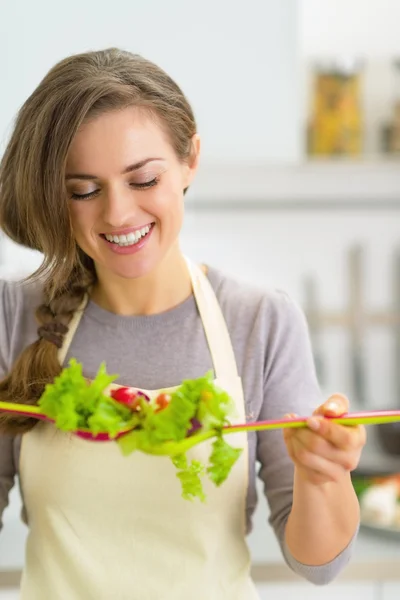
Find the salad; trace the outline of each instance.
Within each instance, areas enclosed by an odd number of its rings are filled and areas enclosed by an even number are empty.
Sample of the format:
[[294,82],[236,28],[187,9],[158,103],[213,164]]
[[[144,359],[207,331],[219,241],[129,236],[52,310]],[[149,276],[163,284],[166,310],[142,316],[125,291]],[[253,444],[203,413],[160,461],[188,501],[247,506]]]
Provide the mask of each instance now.
[[[42,412],[54,421],[59,429],[72,432],[82,429],[88,431],[95,436],[105,432],[119,445],[122,454],[126,456],[138,450],[149,454],[169,456],[177,470],[177,476],[181,484],[183,498],[189,500],[198,499],[205,502],[202,480],[206,476],[219,487],[227,478],[243,449],[234,447],[227,443],[223,437],[223,427],[229,424],[228,416],[233,413],[234,405],[229,395],[215,386],[211,371],[200,378],[185,381],[172,393],[163,392],[151,400],[145,393],[126,387],[117,387],[113,390],[111,385],[119,376],[108,374],[104,362],[100,367],[94,380],[89,381],[84,377],[81,364],[72,358],[69,364],[51,384],[47,384],[38,404]],[[187,453],[193,445],[215,437],[207,464],[188,457]],[[120,435],[121,429],[130,429],[127,433]]]
[[400,531],[400,474],[370,477],[353,476],[353,485],[359,500],[362,524],[377,527],[382,527]]

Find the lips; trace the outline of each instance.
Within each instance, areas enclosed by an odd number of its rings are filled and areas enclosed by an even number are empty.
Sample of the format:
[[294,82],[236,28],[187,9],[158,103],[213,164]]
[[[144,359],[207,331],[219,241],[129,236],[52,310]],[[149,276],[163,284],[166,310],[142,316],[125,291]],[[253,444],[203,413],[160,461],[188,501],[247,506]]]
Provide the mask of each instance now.
[[101,235],[105,237],[109,235],[115,236],[128,235],[131,233],[134,233],[146,227],[150,227],[154,226],[155,222],[151,222],[138,226],[132,227],[115,230],[108,232],[103,232]]
[[106,234],[105,238],[108,242],[117,244],[123,246],[131,245],[137,243],[140,239],[145,237],[151,230],[151,226],[146,226],[133,232],[127,234],[117,235]]
[[155,224],[153,223],[143,227],[134,229],[126,230],[130,233],[117,235],[113,233],[108,234],[100,234],[100,236],[107,245],[110,250],[117,254],[132,254],[141,250],[152,234]]

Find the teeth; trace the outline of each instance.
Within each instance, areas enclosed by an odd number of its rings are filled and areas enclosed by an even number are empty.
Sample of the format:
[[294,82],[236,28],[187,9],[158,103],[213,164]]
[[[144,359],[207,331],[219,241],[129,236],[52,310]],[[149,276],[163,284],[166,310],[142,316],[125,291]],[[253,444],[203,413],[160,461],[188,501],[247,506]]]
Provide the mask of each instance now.
[[135,244],[150,231],[151,227],[150,226],[146,226],[138,230],[137,230],[126,235],[121,235],[119,236],[107,234],[105,236],[108,241],[115,243],[122,247],[129,246]]

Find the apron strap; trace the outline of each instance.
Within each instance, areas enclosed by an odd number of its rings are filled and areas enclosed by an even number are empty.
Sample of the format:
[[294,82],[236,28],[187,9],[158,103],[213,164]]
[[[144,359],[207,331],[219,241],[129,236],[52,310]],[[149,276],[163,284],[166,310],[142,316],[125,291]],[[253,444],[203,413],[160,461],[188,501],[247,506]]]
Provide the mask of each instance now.
[[216,378],[233,378],[238,377],[237,367],[231,340],[221,308],[214,291],[207,277],[197,265],[186,259],[191,277],[194,294],[207,339],[213,363]]
[[78,327],[83,314],[85,308],[88,302],[89,298],[88,294],[85,294],[84,298],[78,309],[75,312],[68,326],[68,332],[64,338],[62,347],[58,351],[58,359],[61,366],[63,365],[66,355],[72,342],[74,336]]

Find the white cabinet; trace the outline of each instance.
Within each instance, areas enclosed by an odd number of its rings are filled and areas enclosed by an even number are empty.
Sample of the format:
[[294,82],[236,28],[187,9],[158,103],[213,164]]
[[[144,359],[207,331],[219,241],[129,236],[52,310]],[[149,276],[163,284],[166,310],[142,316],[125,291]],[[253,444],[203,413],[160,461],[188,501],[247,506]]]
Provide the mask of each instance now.
[[5,590],[0,590],[0,600],[19,600],[20,596],[19,597],[19,592],[18,590],[10,589],[3,589]]
[[[262,585],[257,588],[260,595],[260,600],[318,600],[322,599],[327,600],[394,600],[394,595],[387,598],[382,598],[379,594],[379,589],[378,584],[370,583],[354,582],[356,583],[333,584],[322,587],[305,583],[269,584]],[[398,592],[395,600],[398,600]]]
[[263,584],[256,587],[260,596],[260,600],[320,600],[322,596],[324,600],[399,600],[400,596],[400,581],[398,582],[365,582],[333,583],[327,586],[321,587],[314,586],[306,583],[295,583]]
[[[399,600],[400,596],[400,581],[396,582],[387,582],[382,584],[381,589],[379,600]],[[399,567],[400,570],[400,564]]]

